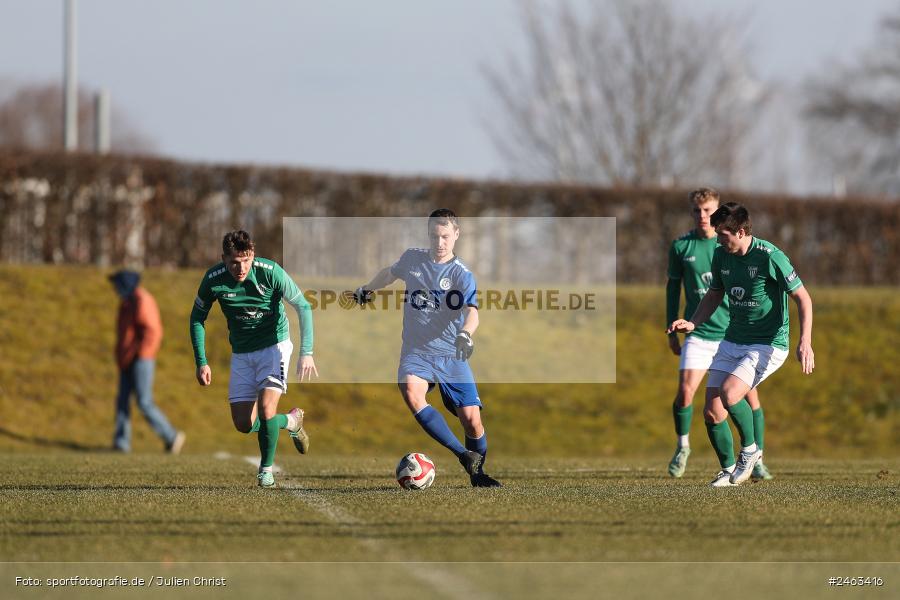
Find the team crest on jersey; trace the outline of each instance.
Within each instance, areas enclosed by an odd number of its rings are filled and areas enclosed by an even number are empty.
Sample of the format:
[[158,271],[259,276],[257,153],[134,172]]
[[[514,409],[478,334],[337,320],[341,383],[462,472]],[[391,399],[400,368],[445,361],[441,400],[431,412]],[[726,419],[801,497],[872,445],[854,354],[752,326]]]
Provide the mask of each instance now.
[[695,262],[696,260],[696,256],[687,256],[683,258],[684,262]]
[[758,267],[756,266],[748,266],[748,273],[750,278],[753,279],[755,278],[758,272]]
[[440,288],[445,291],[450,289],[451,285],[451,280],[448,278],[442,278],[439,283]]
[[711,284],[712,280],[712,273],[710,272],[706,272],[701,275],[701,279],[704,284],[704,285],[708,286]]
[[739,301],[742,300],[745,294],[745,289],[742,287],[736,286],[731,288],[730,292],[733,297]]

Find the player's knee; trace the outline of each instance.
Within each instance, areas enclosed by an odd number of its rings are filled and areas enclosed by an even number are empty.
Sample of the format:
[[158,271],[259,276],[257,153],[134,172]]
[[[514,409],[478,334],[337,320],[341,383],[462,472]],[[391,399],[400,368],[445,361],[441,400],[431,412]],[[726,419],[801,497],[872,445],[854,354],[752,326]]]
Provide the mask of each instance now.
[[484,433],[484,429],[480,421],[477,424],[463,423],[463,427],[465,435],[469,438],[473,439],[477,439],[481,437]]
[[678,387],[679,388],[675,398],[675,405],[680,408],[683,408],[691,405],[694,396],[696,392],[696,387],[693,387],[683,384]]
[[478,438],[483,434],[484,430],[478,411],[473,413],[464,413],[459,417],[465,433],[469,438]]
[[238,432],[246,434],[251,432],[252,428],[252,424],[247,421],[239,421],[235,420],[233,423],[235,428]]
[[705,423],[706,422],[715,424],[724,421],[727,417],[727,412],[723,409],[719,407],[705,407],[703,413]]
[[419,393],[412,385],[408,385],[404,383],[400,383],[398,387],[405,402],[410,409],[415,413],[425,407],[426,403],[424,394]]
[[740,401],[743,397],[743,393],[731,387],[722,387],[720,390],[720,396],[723,403],[727,406],[731,406],[735,404]]

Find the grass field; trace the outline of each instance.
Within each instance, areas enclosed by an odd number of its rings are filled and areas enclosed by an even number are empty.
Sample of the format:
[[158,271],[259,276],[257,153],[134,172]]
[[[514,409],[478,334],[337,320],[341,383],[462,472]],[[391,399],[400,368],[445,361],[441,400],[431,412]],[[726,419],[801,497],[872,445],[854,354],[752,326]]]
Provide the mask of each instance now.
[[[244,572],[241,562],[505,562],[778,562],[780,567],[801,562],[883,563],[900,561],[900,461],[773,461],[776,480],[727,489],[711,489],[705,485],[715,468],[711,458],[694,460],[683,480],[670,480],[657,462],[602,459],[525,459],[499,461],[491,470],[505,482],[501,490],[473,490],[454,461],[435,454],[439,474],[433,487],[423,492],[404,492],[392,480],[394,458],[300,457],[286,444],[279,454],[278,490],[255,488],[255,458],[226,454],[171,457],[80,453],[21,455],[0,465],[0,560],[5,561],[87,563],[147,562],[143,575],[171,564],[227,562],[231,565],[180,567],[191,574]],[[884,577],[895,592],[900,574],[896,564],[850,569]],[[462,583],[492,582],[516,567],[502,564],[497,571],[465,576]],[[48,565],[5,565],[6,576],[24,570],[59,573]],[[330,565],[348,586],[366,570]],[[531,575],[541,581],[541,565]]]
[[[616,308],[616,384],[487,384],[479,386],[491,445],[489,471],[504,481],[503,490],[473,490],[446,452],[419,430],[391,384],[293,384],[281,407],[304,406],[313,454],[301,458],[284,439],[278,455],[280,489],[264,491],[255,488],[256,438],[235,433],[225,404],[229,353],[224,319],[216,311],[207,324],[213,386],[196,386],[186,323],[200,271],[148,271],[144,281],[160,302],[167,334],[157,363],[156,400],[176,426],[189,433],[184,455],[163,456],[160,442],[134,411],[134,455],[109,454],[116,378],[112,355],[116,301],[102,271],[90,267],[0,266],[0,296],[28,299],[29,316],[10,312],[0,324],[0,598],[119,597],[120,589],[15,587],[19,576],[228,576],[229,588],[152,588],[171,597],[254,597],[261,587],[301,598],[467,598],[549,597],[584,598],[707,597],[722,590],[714,583],[737,573],[759,597],[896,597],[900,576],[900,350],[900,296],[893,289],[813,289],[817,372],[804,378],[792,359],[759,389],[767,417],[766,460],[776,480],[719,491],[705,487],[716,468],[696,409],[691,464],[684,480],[672,481],[663,473],[673,447],[671,410],[678,363],[664,343],[662,287],[619,287]],[[427,452],[439,465],[436,486],[423,493],[403,492],[392,480],[397,459],[411,450]],[[837,591],[826,584],[828,576],[881,576],[885,585]],[[513,348],[527,347],[531,340],[516,340]],[[541,339],[551,347],[567,340]]]

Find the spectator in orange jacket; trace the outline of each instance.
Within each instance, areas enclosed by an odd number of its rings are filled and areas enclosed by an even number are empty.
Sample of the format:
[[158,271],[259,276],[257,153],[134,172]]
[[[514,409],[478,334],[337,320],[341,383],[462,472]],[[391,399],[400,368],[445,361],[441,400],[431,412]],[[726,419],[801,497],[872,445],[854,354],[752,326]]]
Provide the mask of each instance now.
[[130,452],[131,427],[130,422],[130,395],[135,392],[138,406],[151,426],[164,442],[167,451],[176,455],[181,450],[185,437],[184,432],[176,431],[162,412],[154,403],[152,392],[156,356],[162,341],[163,331],[160,315],[156,302],[152,295],[139,285],[140,275],[134,271],[122,270],[110,276],[110,280],[121,300],[118,316],[115,356],[120,372],[120,380],[116,406],[116,425],[113,446],[114,450]]

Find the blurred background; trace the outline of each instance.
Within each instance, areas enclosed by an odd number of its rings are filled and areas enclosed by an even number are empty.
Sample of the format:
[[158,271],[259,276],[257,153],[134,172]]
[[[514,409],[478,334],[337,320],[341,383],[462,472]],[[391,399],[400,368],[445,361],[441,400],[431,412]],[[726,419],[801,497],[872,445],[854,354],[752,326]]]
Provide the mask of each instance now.
[[[0,293],[19,300],[0,320],[0,447],[21,451],[106,448],[111,431],[116,374],[112,360],[116,299],[104,277],[121,265],[144,270],[144,285],[158,297],[166,330],[155,383],[157,402],[191,436],[186,451],[206,451],[249,441],[214,435],[230,425],[224,406],[228,351],[224,321],[216,309],[208,322],[209,355],[219,377],[212,390],[196,386],[186,322],[202,271],[218,260],[223,232],[241,227],[254,233],[260,255],[282,261],[282,217],[418,216],[445,205],[465,217],[615,217],[617,221],[617,384],[569,386],[486,386],[482,393],[491,411],[493,453],[623,454],[668,452],[678,366],[663,336],[666,251],[671,240],[692,228],[686,192],[703,184],[750,206],[757,234],[789,254],[816,302],[817,374],[804,378],[795,362],[787,364],[760,389],[767,412],[767,462],[786,454],[896,454],[900,437],[900,378],[895,337],[900,321],[900,2],[888,0],[824,3],[811,1],[523,1],[317,2],[127,1],[0,0]],[[323,452],[398,451],[420,438],[392,385],[318,385],[300,393]],[[154,450],[158,443],[145,423],[135,419],[135,449]],[[67,430],[45,431],[33,411],[66,418]],[[398,434],[387,440],[365,425],[374,420]],[[538,410],[547,417],[525,430],[519,426]]]

